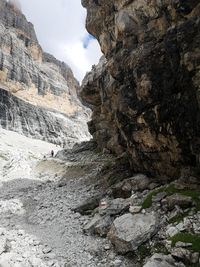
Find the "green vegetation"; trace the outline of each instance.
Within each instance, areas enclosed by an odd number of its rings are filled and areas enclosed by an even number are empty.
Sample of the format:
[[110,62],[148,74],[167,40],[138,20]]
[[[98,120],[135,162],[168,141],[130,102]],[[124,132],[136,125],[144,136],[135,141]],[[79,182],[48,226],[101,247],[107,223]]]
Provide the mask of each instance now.
[[151,256],[151,250],[149,246],[144,244],[142,245],[140,245],[137,250],[138,255],[141,263],[142,263],[145,258]]
[[180,223],[183,219],[189,215],[189,211],[182,213],[175,216],[169,220],[169,223]]
[[155,244],[151,246],[148,244],[143,244],[139,246],[137,250],[137,254],[139,258],[139,262],[141,263],[145,263],[142,261],[148,257],[149,257],[154,254],[157,253],[162,253],[166,255],[170,254],[169,253],[165,246],[160,242],[159,242],[155,243]]
[[[177,189],[174,184],[172,184],[167,187],[163,187],[159,189],[155,190],[148,195],[145,199],[142,205],[142,208],[146,209],[151,207],[152,205],[152,199],[154,195],[155,197],[158,193],[162,192],[166,192],[167,194],[167,196],[173,195],[173,194],[177,193],[181,194],[185,196],[189,196],[192,198],[196,205],[196,211],[199,211],[200,209],[200,191],[191,190],[183,189],[185,190],[179,189]],[[189,215],[185,213],[185,214],[182,218],[178,217],[177,216],[177,221],[181,220],[182,219],[186,216]]]
[[161,253],[167,255],[169,254],[169,252],[163,243],[159,242],[158,242],[154,244],[153,249],[154,253]]
[[145,209],[150,208],[152,205],[152,199],[154,195],[155,197],[158,193],[163,192],[164,192],[163,188],[159,188],[161,189],[158,189],[152,192],[147,196],[142,204],[142,208]]
[[192,243],[192,245],[191,249],[196,252],[200,252],[200,235],[195,235],[188,233],[179,233],[177,234],[171,238],[172,242],[172,247],[174,247],[178,241],[180,241],[186,243]]

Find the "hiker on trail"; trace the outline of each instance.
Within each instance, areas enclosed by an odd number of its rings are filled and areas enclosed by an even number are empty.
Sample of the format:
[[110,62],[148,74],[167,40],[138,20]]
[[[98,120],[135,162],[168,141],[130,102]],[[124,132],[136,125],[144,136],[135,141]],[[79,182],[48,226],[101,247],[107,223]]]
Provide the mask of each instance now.
[[51,155],[53,158],[54,154],[54,151],[52,149],[51,151]]

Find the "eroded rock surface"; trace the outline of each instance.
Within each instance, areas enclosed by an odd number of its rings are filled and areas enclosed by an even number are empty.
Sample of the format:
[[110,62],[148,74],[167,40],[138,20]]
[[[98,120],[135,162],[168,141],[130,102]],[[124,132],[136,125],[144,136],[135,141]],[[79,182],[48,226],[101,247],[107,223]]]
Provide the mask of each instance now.
[[178,175],[182,165],[195,166],[199,165],[199,130],[200,124],[199,101],[200,75],[199,71],[200,53],[199,49],[200,43],[200,5],[198,0],[186,1],[179,0],[175,1],[167,0],[163,1],[151,0],[110,1],[102,0],[97,1],[89,0],[82,0],[83,6],[87,8],[87,30],[98,39],[105,57],[84,79],[81,93],[83,100],[91,106],[93,110],[92,120],[89,124],[90,131],[101,149],[105,148],[118,155],[128,153],[131,167],[137,172],[145,172],[153,175],[174,177]]
[[[0,95],[1,100],[0,103],[1,107],[0,124],[3,128],[19,132],[31,137],[43,139],[56,143],[75,143],[70,141],[73,139],[79,142],[91,138],[87,131],[87,127],[86,122],[90,113],[90,111],[83,106],[78,99],[77,92],[79,85],[72,72],[69,66],[63,62],[61,62],[49,54],[44,52],[38,42],[33,26],[15,5],[4,0],[0,0],[0,86],[1,90]],[[83,139],[77,139],[77,134],[82,135]]]
[[155,234],[157,229],[158,229],[158,223],[155,214],[137,214],[133,215],[129,213],[128,213],[116,219],[115,220],[108,234],[108,237],[114,245],[116,249],[119,253],[125,254],[128,252],[137,250],[138,247],[145,242],[151,238],[151,236]]

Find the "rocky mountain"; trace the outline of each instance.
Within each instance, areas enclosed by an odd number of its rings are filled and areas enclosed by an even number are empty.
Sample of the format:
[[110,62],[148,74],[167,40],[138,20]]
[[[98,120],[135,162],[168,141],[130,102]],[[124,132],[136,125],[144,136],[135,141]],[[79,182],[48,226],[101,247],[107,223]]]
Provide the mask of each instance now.
[[93,111],[92,120],[89,124],[90,131],[100,148],[108,150],[120,156],[128,158],[132,169],[136,172],[141,172],[160,177],[178,177],[183,167],[198,168],[200,161],[199,155],[200,151],[200,120],[199,103],[200,74],[199,70],[200,64],[200,4],[198,0],[185,1],[181,0],[172,1],[168,0],[163,1],[149,0],[128,0],[112,1],[100,0],[96,1],[90,0],[82,0],[82,4],[87,10],[87,30],[98,39],[105,57],[84,79],[81,94],[84,102],[89,104]]
[[0,107],[1,105],[0,125],[4,128],[16,131],[34,137],[61,144],[64,143],[72,143],[90,138],[88,136],[86,122],[88,118],[89,114],[78,99],[77,92],[79,85],[72,72],[69,66],[63,62],[61,62],[49,54],[44,52],[38,42],[33,25],[27,20],[18,7],[11,1],[0,0]]

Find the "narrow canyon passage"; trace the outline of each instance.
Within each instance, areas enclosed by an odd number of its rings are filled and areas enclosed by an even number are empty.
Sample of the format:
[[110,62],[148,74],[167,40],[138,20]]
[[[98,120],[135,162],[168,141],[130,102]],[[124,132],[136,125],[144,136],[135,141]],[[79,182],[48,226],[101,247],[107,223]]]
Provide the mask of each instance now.
[[83,226],[88,220],[88,216],[82,216],[78,213],[73,212],[72,209],[93,194],[98,193],[94,189],[94,177],[103,164],[103,160],[97,160],[96,155],[84,153],[80,156],[81,161],[77,162],[77,159],[72,157],[70,162],[50,157],[50,152],[52,148],[56,153],[60,148],[51,144],[36,140],[30,139],[13,132],[2,130],[0,132],[0,166],[1,170],[0,189],[0,267],[40,267],[55,266],[59,267],[82,266],[132,266],[122,257],[116,256],[105,239],[84,235],[82,230]]

